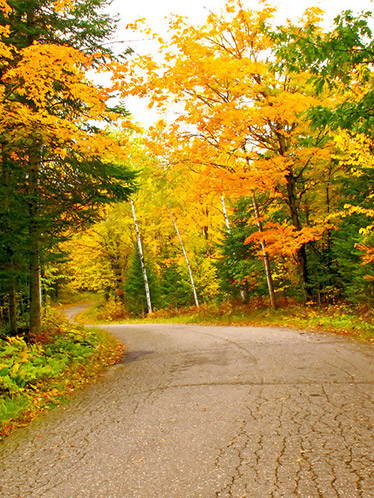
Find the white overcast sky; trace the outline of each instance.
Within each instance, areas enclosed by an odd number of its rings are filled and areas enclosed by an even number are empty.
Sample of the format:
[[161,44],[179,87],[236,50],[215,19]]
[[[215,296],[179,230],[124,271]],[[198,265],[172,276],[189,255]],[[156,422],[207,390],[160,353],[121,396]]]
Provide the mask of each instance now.
[[[139,18],[147,18],[151,25],[158,26],[163,17],[173,13],[187,16],[194,22],[198,22],[204,19],[207,11],[219,11],[225,3],[225,0],[133,0],[132,2],[120,0],[113,0],[111,8],[111,11],[120,13],[122,19],[125,24]],[[350,9],[354,11],[359,11],[373,8],[373,3],[369,0],[322,0],[318,1],[308,0],[273,0],[271,4],[278,7],[280,14],[285,18],[287,17],[294,18],[302,14],[306,8],[315,5],[319,6],[331,17],[346,9]],[[256,8],[259,3],[255,0],[242,0],[244,7]]]
[[[117,41],[126,42],[114,45],[119,49],[128,43],[138,53],[148,52],[152,46],[144,40],[138,41],[139,36],[126,29],[126,25],[140,18],[146,18],[149,25],[160,34],[164,33],[167,23],[165,19],[171,14],[185,15],[191,23],[196,24],[203,22],[209,11],[219,12],[225,4],[225,0],[113,0],[109,12],[120,14],[120,20]],[[288,18],[295,20],[302,15],[306,8],[313,6],[318,6],[325,11],[326,27],[331,23],[334,17],[342,11],[349,9],[356,13],[366,10],[374,11],[374,0],[277,0],[272,0],[270,3],[278,8],[278,16],[280,23]],[[146,110],[146,102],[134,98],[125,102],[136,121],[146,126],[155,120],[155,114]],[[243,6],[255,9],[258,5],[257,0],[242,0]]]

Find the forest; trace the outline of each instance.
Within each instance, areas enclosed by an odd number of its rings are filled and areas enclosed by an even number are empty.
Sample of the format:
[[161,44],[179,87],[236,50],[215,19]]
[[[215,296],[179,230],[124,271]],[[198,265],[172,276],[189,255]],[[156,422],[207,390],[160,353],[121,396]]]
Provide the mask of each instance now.
[[[228,0],[224,11],[208,13],[204,23],[196,27],[180,16],[170,17],[167,37],[153,32],[143,19],[125,28],[153,40],[153,54],[136,54],[131,47],[116,55],[107,42],[119,27],[118,20],[105,13],[106,0],[0,0],[0,245],[0,321],[5,337],[21,333],[35,337],[40,334],[43,309],[66,296],[88,291],[100,295],[102,316],[116,319],[230,302],[232,306],[255,302],[272,309],[294,302],[320,307],[338,304],[371,309],[374,298],[374,101],[372,13],[344,11],[336,17],[330,30],[323,29],[323,11],[312,6],[299,21],[278,26],[274,20],[275,8],[265,2],[259,10],[251,10],[243,0]],[[146,130],[133,120],[125,105],[129,96],[144,97],[161,118]],[[105,75],[106,84],[96,82],[96,74]]]

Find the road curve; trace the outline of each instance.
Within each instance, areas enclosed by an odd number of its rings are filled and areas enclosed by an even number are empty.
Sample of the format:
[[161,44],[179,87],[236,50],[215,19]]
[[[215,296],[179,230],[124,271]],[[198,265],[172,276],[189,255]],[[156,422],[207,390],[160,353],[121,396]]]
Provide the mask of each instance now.
[[192,326],[188,325],[112,325],[107,328],[129,346],[125,363],[113,367],[101,381],[76,395],[68,404],[34,421],[30,427],[16,431],[0,447],[0,498],[337,498],[374,498],[374,350],[371,345],[360,344],[335,336],[277,328]]

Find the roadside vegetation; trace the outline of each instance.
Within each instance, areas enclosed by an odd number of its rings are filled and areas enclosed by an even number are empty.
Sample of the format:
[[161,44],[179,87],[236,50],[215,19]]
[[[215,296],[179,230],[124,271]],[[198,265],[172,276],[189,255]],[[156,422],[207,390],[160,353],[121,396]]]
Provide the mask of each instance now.
[[248,304],[244,305],[237,302],[227,302],[220,304],[207,304],[196,307],[188,307],[171,310],[159,310],[142,318],[138,316],[121,313],[121,307],[111,303],[95,303],[75,318],[81,323],[96,324],[107,324],[115,322],[128,323],[176,323],[187,324],[251,326],[276,326],[325,332],[349,336],[357,340],[374,343],[374,314],[370,306],[359,306],[353,307],[346,304],[339,304],[322,307],[318,307],[313,304],[305,305],[289,300],[281,302],[276,310],[271,309],[263,299],[254,299]]
[[0,338],[0,441],[17,427],[25,426],[35,417],[63,403],[76,390],[99,378],[105,368],[119,361],[123,355],[123,347],[115,338],[100,330],[86,328],[69,323],[62,314],[48,308],[43,317],[41,334],[36,337],[30,335],[4,336]]

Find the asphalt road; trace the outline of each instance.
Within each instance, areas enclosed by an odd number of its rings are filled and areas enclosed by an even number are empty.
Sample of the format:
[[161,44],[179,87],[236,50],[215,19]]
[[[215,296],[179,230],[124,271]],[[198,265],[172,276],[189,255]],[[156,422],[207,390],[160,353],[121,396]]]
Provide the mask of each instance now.
[[374,498],[374,350],[372,346],[355,343],[340,337],[277,328],[229,327],[212,327],[181,325],[114,325],[107,328],[129,346],[126,362],[112,368],[100,382],[79,393],[66,405],[34,421],[30,427],[16,431],[0,446],[0,497],[5,498],[307,498]]

